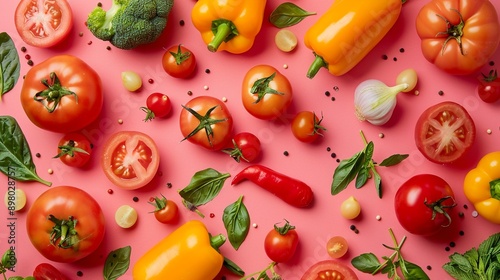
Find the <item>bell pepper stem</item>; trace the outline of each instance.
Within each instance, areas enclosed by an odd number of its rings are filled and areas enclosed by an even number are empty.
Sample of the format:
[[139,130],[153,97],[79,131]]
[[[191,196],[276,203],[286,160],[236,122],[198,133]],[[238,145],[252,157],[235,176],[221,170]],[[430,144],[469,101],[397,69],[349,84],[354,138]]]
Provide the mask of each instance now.
[[320,56],[316,54],[314,54],[315,56],[315,58],[313,62],[309,68],[307,74],[307,78],[311,79],[314,78],[314,77],[322,67],[327,67],[327,64],[324,59]]
[[217,32],[215,32],[215,36],[212,41],[208,44],[208,50],[212,52],[216,52],[219,47],[222,43],[224,41],[225,41],[228,36],[232,31],[230,25],[227,23],[223,23],[217,26]]
[[211,236],[210,237],[210,243],[212,247],[216,250],[217,250],[225,243],[226,239],[226,237],[221,234],[217,234],[219,235]]
[[495,199],[500,200],[500,179],[497,179],[490,182],[490,189],[491,197]]

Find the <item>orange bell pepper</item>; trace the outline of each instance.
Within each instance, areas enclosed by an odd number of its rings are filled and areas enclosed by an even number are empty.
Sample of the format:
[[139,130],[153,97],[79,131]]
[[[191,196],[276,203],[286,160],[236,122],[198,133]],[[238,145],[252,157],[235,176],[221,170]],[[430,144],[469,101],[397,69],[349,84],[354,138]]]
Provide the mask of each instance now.
[[191,18],[194,26],[200,31],[202,38],[207,45],[209,50],[213,52],[224,50],[235,54],[239,54],[248,51],[253,45],[255,38],[260,31],[262,25],[266,0],[198,0],[192,9]]
[[327,12],[321,16],[319,20],[306,32],[304,40],[305,45],[315,53],[315,59],[307,73],[307,78],[313,78],[322,67],[326,67],[332,75],[339,76],[344,74],[355,66],[377,45],[393,26],[397,20],[400,14],[402,6],[402,0],[371,0],[367,1],[359,0],[336,0]]
[[468,172],[464,180],[464,193],[467,198],[474,206],[476,210],[482,217],[491,222],[496,224],[500,224],[500,151],[496,151],[487,154],[481,158],[476,167]]

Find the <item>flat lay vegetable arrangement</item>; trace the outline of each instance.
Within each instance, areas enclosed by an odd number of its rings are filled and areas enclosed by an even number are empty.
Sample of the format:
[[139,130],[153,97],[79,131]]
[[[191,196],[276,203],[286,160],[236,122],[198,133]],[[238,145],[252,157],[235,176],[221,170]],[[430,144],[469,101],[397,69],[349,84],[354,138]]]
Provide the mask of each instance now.
[[0,182],[5,206],[0,212],[4,230],[0,231],[0,273],[4,279],[179,279],[183,280],[264,279],[474,279],[495,280],[499,278],[500,141],[498,67],[500,60],[500,3],[491,0],[291,1],[233,1],[109,0],[97,2],[67,0],[23,1],[7,3],[0,13],[6,23],[0,29]]

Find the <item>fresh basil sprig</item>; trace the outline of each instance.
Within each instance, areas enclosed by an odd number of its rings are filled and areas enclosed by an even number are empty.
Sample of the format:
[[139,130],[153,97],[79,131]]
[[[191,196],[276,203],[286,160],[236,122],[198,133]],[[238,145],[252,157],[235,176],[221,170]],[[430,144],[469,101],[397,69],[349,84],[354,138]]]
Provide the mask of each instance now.
[[401,279],[398,274],[398,268],[403,275],[403,279],[410,280],[428,280],[430,279],[421,267],[415,264],[407,261],[402,257],[401,250],[407,237],[405,235],[399,243],[398,242],[391,228],[389,232],[394,243],[394,247],[383,244],[386,248],[394,251],[389,257],[385,256],[381,258],[385,261],[381,263],[376,255],[372,253],[364,253],[352,259],[351,264],[357,269],[362,272],[374,275],[378,273],[387,274],[388,279]]
[[313,15],[317,14],[313,12],[309,12],[305,10],[293,3],[289,2],[286,2],[279,5],[276,9],[272,11],[269,18],[270,22],[276,27],[283,28],[295,25],[301,22],[304,18]]
[[357,153],[348,159],[342,160],[335,170],[334,172],[333,179],[331,186],[331,194],[335,195],[343,191],[355,178],[355,187],[359,189],[365,185],[368,180],[373,177],[377,193],[380,199],[382,197],[382,182],[380,174],[376,171],[376,166],[382,166],[386,167],[396,165],[398,164],[408,157],[408,154],[395,154],[385,159],[380,164],[375,164],[372,158],[374,151],[374,143],[371,141],[368,143],[362,131],[360,133],[365,144],[365,146],[363,150]]
[[107,257],[105,263],[103,270],[103,276],[104,280],[116,280],[121,276],[125,274],[129,267],[130,263],[131,247],[126,245],[125,247],[119,248],[110,252]]
[[20,65],[19,56],[16,49],[14,44],[10,36],[5,32],[1,32],[0,35],[0,100],[3,95],[8,92],[14,87],[18,80],[20,76]]
[[248,234],[250,226],[250,219],[248,211],[246,207],[243,202],[243,196],[240,196],[238,200],[225,208],[222,216],[223,222],[227,232],[229,241],[235,250],[238,250],[241,245],[246,238]]

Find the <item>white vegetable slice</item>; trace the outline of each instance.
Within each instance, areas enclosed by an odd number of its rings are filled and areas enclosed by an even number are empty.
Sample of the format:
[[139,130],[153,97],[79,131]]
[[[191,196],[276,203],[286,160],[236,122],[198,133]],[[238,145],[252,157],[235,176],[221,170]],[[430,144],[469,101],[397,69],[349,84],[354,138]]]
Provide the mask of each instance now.
[[14,189],[10,189],[5,193],[4,200],[6,206],[9,211],[19,211],[23,209],[25,207],[26,203],[26,196],[25,192],[21,189],[20,188],[16,188]]
[[123,205],[119,207],[115,213],[115,220],[118,225],[123,228],[129,228],[133,226],[137,221],[138,217],[137,211],[132,207],[128,205]]
[[290,52],[296,48],[297,44],[297,38],[295,34],[291,31],[287,29],[282,29],[276,33],[275,38],[275,43],[278,48],[282,51],[286,52]]

